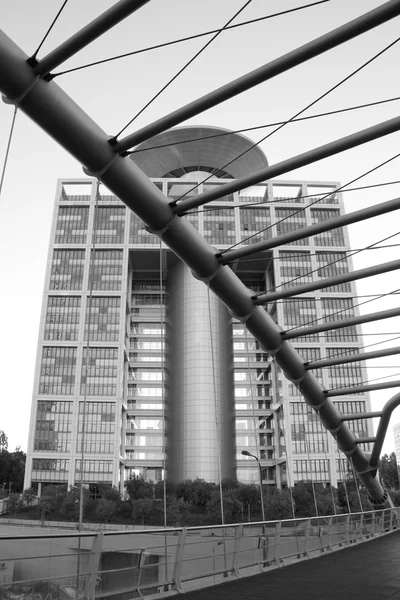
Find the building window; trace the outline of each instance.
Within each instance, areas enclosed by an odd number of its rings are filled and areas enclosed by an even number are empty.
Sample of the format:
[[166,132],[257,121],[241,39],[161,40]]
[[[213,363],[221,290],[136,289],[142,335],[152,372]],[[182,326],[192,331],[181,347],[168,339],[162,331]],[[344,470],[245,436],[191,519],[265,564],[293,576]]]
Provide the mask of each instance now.
[[82,290],[85,260],[85,250],[54,250],[53,255],[50,278],[50,282],[49,286],[50,290]]
[[87,365],[85,370],[85,356],[83,360],[81,386],[80,391],[81,395],[87,394],[89,396],[115,396],[117,389],[118,361],[118,348],[90,348],[84,351],[87,352]]
[[126,211],[125,207],[106,207],[100,206],[95,212],[95,243],[100,244],[124,244],[125,220],[125,215]]
[[[84,453],[110,454],[114,452],[115,416],[115,403],[109,402],[87,402],[85,411],[84,448]],[[83,421],[84,403],[80,401],[79,406],[77,452],[82,452]]]
[[[321,307],[325,322],[342,320],[354,316],[353,299],[349,298],[331,297],[333,298],[322,298],[321,303]],[[332,342],[357,342],[358,340],[357,330],[356,326],[349,326],[344,328],[328,331],[324,334],[327,341]]]
[[282,288],[289,287],[289,283],[295,282],[296,285],[313,281],[312,271],[311,257],[309,252],[295,252],[281,251],[279,254],[279,266]]
[[312,459],[310,460],[294,460],[293,462],[295,477],[297,481],[304,480],[310,480],[322,482],[326,482],[330,480],[329,473],[329,459]]
[[44,346],[42,352],[42,357],[39,384],[39,394],[54,395],[71,395],[75,393],[76,360],[77,348],[61,347],[50,347]]
[[69,459],[43,459],[33,458],[32,465],[32,480],[36,481],[53,482],[51,481],[62,482],[67,482],[68,480],[69,463],[70,463]]
[[47,305],[44,340],[73,341],[77,340],[79,329],[81,298],[72,296],[49,296]]
[[272,238],[271,220],[269,208],[240,208],[240,234],[241,240],[249,244],[255,243]]
[[90,306],[90,341],[118,341],[119,337],[120,315],[120,297],[94,297],[87,299],[86,308],[85,335],[85,340],[87,340],[87,334],[89,319],[89,304]]
[[[308,325],[316,320],[316,304],[315,299],[308,298],[300,299],[286,299],[283,303],[283,319],[284,327],[288,329],[297,328]],[[311,342],[318,341],[318,335],[315,334],[297,338],[297,342]]]
[[[318,266],[318,270],[315,277],[316,280],[328,278],[348,273],[348,264],[346,255],[344,253],[332,252],[317,252],[316,257]],[[351,282],[346,282],[337,285],[328,287],[323,289],[324,294],[325,293],[351,292]]]
[[[314,241],[316,246],[345,246],[343,228],[337,228],[330,231],[324,232],[315,236]],[[340,210],[338,209],[311,208],[311,218],[312,224],[320,223],[337,218],[340,214]]]
[[56,401],[39,401],[37,405],[36,426],[35,430],[34,447],[34,451],[59,452],[68,452],[70,448],[72,421],[72,402]]
[[[304,211],[300,212],[297,212],[289,208],[275,208],[276,222],[276,228],[278,236],[305,228],[307,225],[306,215]],[[309,237],[304,239],[296,240],[287,245],[310,245]]]
[[232,208],[220,208],[204,214],[204,237],[210,244],[230,245],[234,244],[236,240],[235,235],[235,215]]
[[89,213],[89,207],[75,206],[60,206],[58,212],[55,239],[55,244],[86,244]]
[[100,291],[117,291],[121,290],[122,284],[123,262],[123,250],[94,250],[93,273],[93,290]]

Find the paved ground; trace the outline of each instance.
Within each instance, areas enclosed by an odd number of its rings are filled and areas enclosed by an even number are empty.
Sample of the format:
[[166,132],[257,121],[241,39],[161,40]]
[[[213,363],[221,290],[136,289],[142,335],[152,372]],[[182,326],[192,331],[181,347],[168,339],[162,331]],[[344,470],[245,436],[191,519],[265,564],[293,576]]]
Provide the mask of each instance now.
[[265,573],[186,593],[183,597],[186,600],[240,600],[244,599],[259,600],[297,600],[301,599],[336,600],[400,600],[400,532],[395,532],[376,539],[314,559],[297,563]]

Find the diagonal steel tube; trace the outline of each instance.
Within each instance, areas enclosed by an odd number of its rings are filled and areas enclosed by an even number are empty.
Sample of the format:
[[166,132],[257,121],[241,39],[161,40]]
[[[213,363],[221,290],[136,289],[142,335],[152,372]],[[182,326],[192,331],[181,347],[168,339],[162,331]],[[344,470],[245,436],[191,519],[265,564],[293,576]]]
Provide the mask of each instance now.
[[400,380],[396,380],[396,381],[377,384],[371,384],[355,386],[347,388],[339,388],[330,390],[325,392],[327,397],[334,397],[362,393],[379,390],[395,388],[396,387],[400,387]]
[[[372,352],[347,355],[324,359],[314,361],[306,364],[306,370],[314,370],[331,366],[345,364],[389,356],[400,354],[400,347],[394,347],[396,348],[391,348]],[[400,309],[399,314],[400,316]]]
[[400,316],[400,308],[396,308],[365,315],[334,321],[328,321],[324,323],[301,328],[302,327],[286,332],[282,332],[282,338],[287,340],[323,332],[371,322]]
[[35,75],[44,76],[48,74],[52,70],[64,62],[118,23],[150,1],[151,0],[121,0],[95,19],[43,58],[34,68]]
[[343,283],[353,281],[389,272],[400,269],[400,258],[399,260],[391,261],[383,264],[365,268],[360,270],[342,274],[314,282],[299,285],[291,288],[276,292],[268,292],[254,298],[255,304],[259,305],[277,300],[291,297]]
[[385,504],[386,493],[370,468],[368,458],[355,442],[354,436],[314,375],[305,369],[304,361],[291,344],[281,339],[281,329],[262,307],[254,305],[253,294],[228,266],[220,265],[215,254],[215,249],[208,243],[185,217],[180,218],[174,215],[166,197],[131,160],[114,154],[106,133],[52,81],[37,80],[26,60],[27,56],[4,34],[0,31],[0,90],[8,97],[8,101],[17,100],[21,109],[85,166],[85,172],[99,179],[118,197],[143,220],[149,229],[159,236],[174,253],[184,261],[199,279],[207,280],[210,288],[226,305],[238,319],[242,320],[264,349],[275,357],[285,376],[294,381],[307,402],[318,414],[325,428],[329,430],[337,441],[339,448],[349,456],[370,494],[377,504]]
[[343,415],[342,418],[343,421],[356,420],[361,420],[370,418],[374,418],[381,417],[382,415],[382,411],[369,411],[371,412],[363,413],[354,413]]
[[227,264],[242,257],[249,256],[261,251],[270,249],[325,232],[351,224],[359,222],[400,209],[400,198],[396,198],[388,201],[376,204],[372,206],[337,217],[277,236],[270,239],[232,250],[225,251],[220,253],[219,258],[221,264]]
[[176,201],[171,202],[175,213],[179,214],[208,203],[261,182],[268,180],[291,171],[366,143],[380,138],[400,130],[400,116],[386,121],[331,142],[255,172],[251,174],[221,185],[187,200],[183,200],[176,205]]
[[116,143],[115,148],[117,152],[122,152],[156,135],[245,91],[315,57],[384,23],[400,14],[400,0],[392,0],[367,13],[323,35],[255,70],[231,82],[196,100],[126,137]]

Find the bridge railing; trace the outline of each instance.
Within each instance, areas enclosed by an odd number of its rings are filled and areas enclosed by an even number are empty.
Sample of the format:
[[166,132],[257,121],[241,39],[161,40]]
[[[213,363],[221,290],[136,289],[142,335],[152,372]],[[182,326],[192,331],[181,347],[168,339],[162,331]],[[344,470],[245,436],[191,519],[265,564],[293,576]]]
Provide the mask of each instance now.
[[186,591],[268,568],[278,567],[293,561],[310,558],[384,534],[400,528],[400,507],[378,511],[265,522],[236,524],[219,526],[113,531],[96,531],[70,532],[30,528],[29,534],[21,534],[21,527],[7,526],[7,532],[0,536],[0,598],[11,600],[67,600],[74,598],[91,600],[105,598],[124,600],[147,595]]

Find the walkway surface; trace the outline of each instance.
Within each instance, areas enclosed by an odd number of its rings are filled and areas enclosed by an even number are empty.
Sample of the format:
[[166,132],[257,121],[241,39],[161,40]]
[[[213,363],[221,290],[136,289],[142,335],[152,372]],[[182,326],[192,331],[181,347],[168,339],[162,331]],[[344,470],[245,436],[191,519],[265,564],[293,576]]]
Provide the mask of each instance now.
[[244,599],[259,600],[297,600],[301,599],[336,600],[382,600],[387,599],[400,600],[400,532],[395,532],[372,540],[310,560],[304,561],[250,577],[239,579],[207,588],[186,593],[181,597],[187,600],[240,600]]

